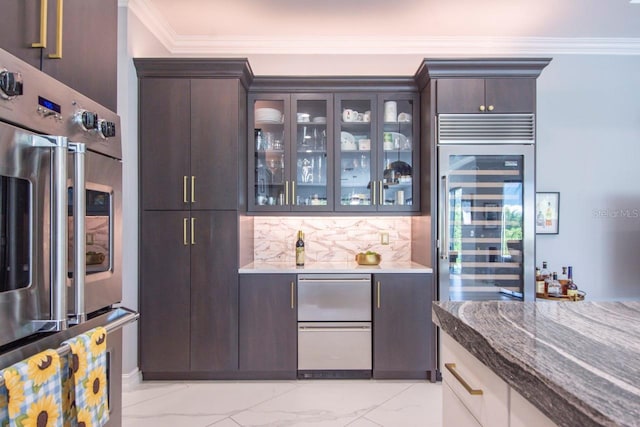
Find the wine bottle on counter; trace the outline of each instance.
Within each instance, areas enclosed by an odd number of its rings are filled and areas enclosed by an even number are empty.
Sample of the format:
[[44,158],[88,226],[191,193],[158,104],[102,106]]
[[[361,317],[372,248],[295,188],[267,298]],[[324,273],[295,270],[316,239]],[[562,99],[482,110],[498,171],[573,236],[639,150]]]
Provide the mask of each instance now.
[[562,290],[561,294],[566,296],[567,292],[567,286],[569,282],[568,280],[567,273],[567,267],[563,266],[562,269],[562,273],[559,275],[558,280],[561,286],[561,290]]
[[553,296],[558,297],[562,295],[561,286],[561,285],[558,281],[558,277],[556,272],[553,272],[551,279],[547,283],[547,292],[549,296]]
[[540,276],[542,281],[542,293],[541,291],[542,296],[546,296],[548,293],[548,287],[547,289],[548,282],[551,278],[551,275],[548,269],[548,263],[545,261],[543,261],[542,266],[542,268],[540,272]]
[[296,266],[300,267],[304,266],[305,256],[305,249],[303,232],[300,229],[298,232],[297,239],[295,247],[296,247],[295,251],[296,259]]
[[535,281],[536,283],[536,295],[539,296],[544,296],[545,284],[544,278],[543,277],[541,273],[541,269],[538,267],[536,267]]
[[577,297],[578,293],[578,288],[574,281],[573,280],[573,271],[571,266],[569,266],[568,269],[568,278],[567,291],[566,295],[573,298]]

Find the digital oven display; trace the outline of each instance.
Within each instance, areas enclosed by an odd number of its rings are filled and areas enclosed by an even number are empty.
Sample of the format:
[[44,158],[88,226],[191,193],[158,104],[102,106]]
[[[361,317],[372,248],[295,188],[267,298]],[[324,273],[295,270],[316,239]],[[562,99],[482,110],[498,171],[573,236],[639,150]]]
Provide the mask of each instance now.
[[39,105],[46,108],[59,114],[61,114],[61,106],[58,104],[40,96],[38,96],[38,101]]

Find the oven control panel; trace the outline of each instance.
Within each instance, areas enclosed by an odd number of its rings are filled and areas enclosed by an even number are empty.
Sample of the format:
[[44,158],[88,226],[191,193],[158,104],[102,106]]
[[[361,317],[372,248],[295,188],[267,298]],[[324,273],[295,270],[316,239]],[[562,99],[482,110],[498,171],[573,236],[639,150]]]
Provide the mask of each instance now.
[[85,143],[87,149],[119,159],[122,158],[120,131],[120,119],[117,114],[0,48],[0,120],[39,133],[47,135],[66,136],[70,141]]
[[112,138],[117,136],[117,130],[116,132],[117,125],[115,122],[103,119],[99,117],[97,112],[80,109],[74,115],[73,120],[83,131],[96,133],[101,137],[105,139]]

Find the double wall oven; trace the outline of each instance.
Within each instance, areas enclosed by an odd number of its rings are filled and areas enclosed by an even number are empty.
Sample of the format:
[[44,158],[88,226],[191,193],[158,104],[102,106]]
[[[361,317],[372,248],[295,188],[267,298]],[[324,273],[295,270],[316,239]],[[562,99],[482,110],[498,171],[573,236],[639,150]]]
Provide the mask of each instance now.
[[[136,319],[138,314],[126,309],[113,307],[122,299],[121,252],[122,165],[119,116],[0,49],[0,326],[0,369],[29,356],[28,351],[39,351],[38,346],[53,347],[76,332],[81,334],[88,325],[105,326],[117,321],[119,326]],[[110,359],[121,360],[119,353]]]

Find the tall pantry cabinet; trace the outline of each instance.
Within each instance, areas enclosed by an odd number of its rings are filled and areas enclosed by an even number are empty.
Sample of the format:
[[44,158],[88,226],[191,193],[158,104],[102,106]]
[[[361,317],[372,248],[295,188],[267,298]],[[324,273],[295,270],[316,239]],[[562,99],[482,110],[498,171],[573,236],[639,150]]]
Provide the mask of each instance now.
[[139,124],[140,240],[140,365],[144,379],[227,378],[238,370],[238,310],[239,224],[246,198],[246,94],[251,75],[247,60],[238,59],[135,59],[139,80]]

